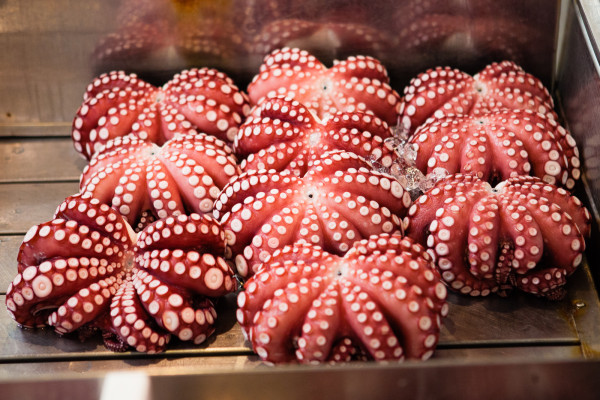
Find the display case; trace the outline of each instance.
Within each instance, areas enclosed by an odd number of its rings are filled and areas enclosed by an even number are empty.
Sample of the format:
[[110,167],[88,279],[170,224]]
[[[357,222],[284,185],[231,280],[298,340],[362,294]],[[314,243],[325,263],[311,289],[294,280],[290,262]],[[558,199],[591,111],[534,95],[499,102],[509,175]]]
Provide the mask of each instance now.
[[[0,3],[0,143],[0,388],[1,398],[154,398],[466,398],[597,398],[600,385],[600,303],[596,286],[599,281],[598,232],[600,189],[600,6],[596,0],[478,1],[474,0],[352,1],[221,0],[31,1],[6,0]],[[49,219],[62,199],[79,191],[79,177],[87,162],[75,151],[71,138],[72,122],[88,83],[100,73],[121,68],[159,86],[175,73],[189,67],[215,67],[229,74],[241,88],[246,88],[268,51],[286,46],[308,49],[327,64],[353,54],[377,56],[388,69],[393,87],[400,93],[412,77],[430,67],[448,65],[473,74],[492,61],[512,60],[542,80],[551,91],[562,123],[573,133],[581,153],[583,177],[575,191],[592,213],[592,230],[583,264],[570,279],[564,300],[550,302],[523,294],[475,298],[449,294],[450,314],[444,321],[435,355],[425,362],[383,363],[366,362],[313,366],[288,365],[272,367],[262,363],[245,340],[235,317],[235,294],[219,302],[217,332],[200,347],[177,342],[162,354],[108,351],[96,336],[81,342],[77,336],[58,337],[52,330],[21,330],[5,311],[5,293],[15,274],[18,249],[29,227]]]

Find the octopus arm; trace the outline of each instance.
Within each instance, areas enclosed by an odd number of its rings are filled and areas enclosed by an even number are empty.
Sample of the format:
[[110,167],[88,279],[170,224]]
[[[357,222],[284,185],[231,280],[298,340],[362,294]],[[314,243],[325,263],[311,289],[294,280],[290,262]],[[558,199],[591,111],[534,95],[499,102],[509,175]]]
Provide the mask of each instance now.
[[265,148],[259,150],[255,153],[249,155],[241,164],[242,171],[261,170],[271,170],[280,171],[289,170],[292,172],[297,171],[301,175],[305,174],[308,162],[310,158],[309,154],[314,149],[305,149],[303,145],[304,140],[301,138],[298,140],[272,144]]
[[23,267],[22,272],[18,273],[7,289],[6,300],[7,309],[15,321],[21,325],[27,327],[43,326],[48,322],[47,318],[50,313],[64,303],[69,295],[115,273],[116,266],[108,263],[104,260],[81,258],[56,258],[42,262],[37,266],[31,266]]
[[136,293],[133,281],[129,279],[121,285],[113,298],[110,307],[110,313],[112,329],[115,333],[123,342],[141,352],[154,353],[163,352],[171,337],[170,333],[167,333],[158,328],[152,319],[145,310]]
[[[305,283],[297,282],[293,285],[288,284],[284,289],[274,292],[272,297],[265,302],[262,309],[256,313],[253,320],[255,322],[249,334],[254,346],[255,351],[263,358],[275,363],[294,361],[296,345],[291,338],[299,337],[305,315],[310,319],[309,311],[314,301],[327,286],[326,281],[317,278]],[[264,348],[265,344],[269,344],[269,352]]]
[[286,176],[274,175],[270,171],[264,170],[258,171],[248,171],[235,178],[224,187],[219,197],[214,206],[215,209],[214,213],[216,218],[223,222],[227,214],[238,204],[244,204],[244,201],[250,197],[262,198],[272,192],[276,193],[283,192],[297,187],[301,185],[300,179],[290,175]]
[[[569,276],[581,262],[585,248],[585,240],[577,227],[569,215],[564,212],[558,205],[550,203],[546,198],[540,198],[537,202],[530,200],[525,206],[539,225],[541,233],[544,238],[544,257],[554,266],[565,268]],[[556,234],[558,225],[559,234]]]
[[377,80],[383,83],[389,83],[390,80],[386,69],[380,61],[373,57],[367,56],[355,56],[341,61],[335,62],[333,66],[329,70],[331,74],[341,78],[349,79],[353,77],[362,78],[367,78],[373,80]]
[[122,283],[121,276],[112,276],[95,282],[81,289],[74,295],[70,297],[51,314],[48,318],[48,325],[53,326],[58,334],[64,334],[75,331],[82,326],[95,320],[103,313],[107,313],[110,308],[111,300]]
[[513,178],[509,180],[510,184],[506,186],[506,192],[517,195],[521,192],[529,192],[526,199],[530,200],[542,197],[548,199],[550,203],[558,205],[573,221],[577,226],[581,234],[585,237],[589,237],[591,229],[591,215],[587,209],[577,197],[570,195],[564,188],[555,188],[546,184],[539,178],[527,176]]
[[344,315],[338,282],[332,282],[312,303],[310,308],[305,317],[301,328],[301,332],[297,341],[297,349],[295,353],[296,358],[301,362],[308,363],[316,361],[320,363],[329,359],[333,348],[339,339],[344,337],[350,333],[347,324],[343,321]]
[[202,253],[192,250],[185,252],[179,249],[171,251],[166,248],[161,251],[150,251],[139,254],[136,261],[139,267],[147,270],[158,279],[209,297],[218,297],[232,292],[236,288],[232,270],[222,257],[215,257],[209,253]]
[[[398,114],[397,110],[400,102],[400,97],[396,91],[392,89],[390,85],[377,79],[353,77],[347,80],[339,80],[335,79],[335,84],[337,88],[336,93],[332,98],[336,109],[341,110],[348,109],[351,104],[353,111],[363,112],[367,110],[373,113],[389,124],[396,124],[398,119]],[[348,103],[348,99],[350,99],[356,104]]]
[[[296,244],[275,251],[269,261],[251,278],[244,285],[244,290],[238,294],[237,302],[238,306],[237,319],[243,327],[253,323],[255,316],[271,298],[276,297],[275,293],[282,293],[291,281],[297,284],[306,285],[316,276],[328,269],[327,265],[331,262],[331,256],[324,255],[321,251],[316,251],[307,244]],[[299,289],[303,296],[311,291],[309,286]]]
[[163,282],[144,270],[138,270],[133,279],[135,289],[144,308],[160,327],[184,341],[193,341],[195,345],[204,342],[214,331],[214,324],[216,317],[216,312],[211,301],[206,298],[193,298],[189,292]]

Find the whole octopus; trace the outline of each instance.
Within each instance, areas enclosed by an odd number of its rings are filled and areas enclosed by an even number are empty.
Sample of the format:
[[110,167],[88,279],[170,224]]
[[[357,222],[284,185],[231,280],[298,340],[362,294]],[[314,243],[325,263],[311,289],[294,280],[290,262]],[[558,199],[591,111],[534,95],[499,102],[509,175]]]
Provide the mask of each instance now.
[[21,327],[34,328],[48,325],[61,335],[77,331],[81,328],[101,331],[107,347],[114,351],[123,351],[132,346],[138,351],[151,353],[163,351],[172,336],[199,344],[203,342],[213,333],[216,314],[213,299],[235,291],[237,286],[231,269],[224,259],[225,247],[225,235],[219,223],[211,217],[195,214],[172,217],[156,221],[137,236],[123,217],[115,210],[86,194],[69,197],[62,203],[51,221],[32,227],[26,235],[18,255],[18,273],[8,288],[6,298],[7,311]]
[[[469,295],[505,294],[513,288],[551,299],[564,297],[566,278],[581,264],[591,217],[581,202],[560,186],[572,191],[581,174],[579,156],[573,137],[558,122],[551,97],[540,81],[511,62],[494,63],[474,76],[449,68],[434,68],[417,76],[401,97],[391,87],[385,66],[370,56],[352,56],[328,68],[306,50],[283,48],[268,54],[245,94],[222,72],[205,68],[182,71],[160,89],[122,71],[102,75],[90,85],[74,120],[72,134],[76,149],[91,161],[82,174],[81,194],[65,199],[52,221],[33,227],[25,237],[18,256],[18,272],[6,295],[7,310],[24,327],[52,326],[60,334],[100,330],[110,350],[164,351],[172,336],[199,344],[215,331],[214,299],[237,290],[234,274],[246,281],[238,295],[237,319],[258,356],[267,362],[345,362],[357,359],[391,360],[428,359],[437,345],[442,318],[448,314],[446,287]],[[374,168],[373,159],[387,171],[393,165],[429,172],[445,169],[448,175],[414,202],[395,176]],[[400,159],[399,147],[388,146],[390,138],[415,150],[416,160]]]

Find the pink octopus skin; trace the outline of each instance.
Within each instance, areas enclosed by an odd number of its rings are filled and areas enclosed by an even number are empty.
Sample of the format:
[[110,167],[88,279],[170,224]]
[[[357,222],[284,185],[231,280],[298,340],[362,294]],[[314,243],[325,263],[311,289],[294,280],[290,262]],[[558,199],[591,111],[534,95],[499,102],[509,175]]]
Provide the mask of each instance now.
[[574,139],[569,132],[554,120],[543,115],[529,110],[505,110],[480,113],[475,116],[450,116],[439,119],[432,119],[419,127],[409,141],[417,147],[416,167],[426,174],[439,166],[451,173],[471,173],[486,181],[495,181],[504,180],[517,175],[532,175],[542,178],[545,182],[565,187],[571,191],[581,176],[579,153]]
[[376,360],[428,359],[432,355],[438,339],[442,316],[447,315],[446,290],[424,248],[410,239],[395,235],[381,234],[356,242],[344,257],[330,254],[311,244],[295,244],[276,251],[255,276],[246,282],[244,289],[238,296],[237,319],[256,352],[264,361],[272,363],[299,362],[304,363],[347,362],[358,357]]
[[53,220],[31,228],[25,237],[18,256],[18,273],[8,288],[6,298],[7,311],[21,327],[32,328],[50,326],[60,335],[87,330],[101,330],[108,349],[120,351],[132,347],[138,351],[151,353],[163,351],[173,335],[184,341],[203,342],[214,330],[215,311],[211,299],[233,292],[237,288],[232,271],[223,258],[225,251],[225,235],[218,222],[208,215],[182,215],[157,221],[149,226],[137,236],[118,212],[88,195],[76,195],[68,198],[60,205]]
[[348,113],[339,111],[322,121],[298,101],[279,98],[263,101],[257,117],[250,117],[240,127],[234,143],[235,153],[241,157],[248,157],[241,162],[242,171],[250,170],[273,169],[277,171],[288,170],[297,175],[304,176],[310,162],[316,159],[325,152],[332,150],[350,151],[364,158],[375,156],[384,166],[390,166],[395,156],[393,151],[384,145],[383,140],[392,136],[392,131],[386,123],[371,114],[359,112]]
[[516,110],[521,109],[526,109],[544,114],[549,118],[556,119],[553,100],[549,93],[540,80],[524,71],[521,67],[510,61],[504,61],[499,63],[492,63],[477,74],[473,76],[459,70],[448,67],[436,67],[416,76],[404,90],[404,97],[399,109],[402,125],[413,132],[430,118],[442,118],[449,115],[479,115],[486,112],[504,109]]
[[148,221],[174,215],[194,213],[207,213],[212,211],[214,201],[228,181],[239,174],[240,170],[233,152],[224,142],[210,135],[191,131],[187,133],[179,133],[160,147],[156,144],[132,135],[116,138],[108,142],[102,150],[94,155],[83,171],[80,182],[81,193],[87,193],[118,210],[137,231]]
[[372,113],[390,125],[397,124],[400,96],[390,86],[387,71],[379,61],[369,56],[352,56],[343,61],[336,61],[331,68],[327,68],[317,59],[306,51],[295,48],[282,48],[274,51],[266,56],[259,72],[248,86],[248,95],[253,106],[269,98],[284,97],[296,100],[313,111],[320,118],[339,111],[350,112],[360,111]]
[[84,96],[84,102],[78,110],[73,122],[72,135],[75,149],[87,159],[102,148],[108,140],[131,133],[160,145],[174,136],[182,130],[187,131],[193,128],[201,132],[216,136],[222,140],[231,142],[237,132],[238,127],[249,111],[247,95],[241,91],[227,75],[214,69],[204,68],[185,70],[177,74],[160,89],[140,79],[134,74],[128,74],[122,71],[115,71],[101,75],[90,83]]
[[401,220],[411,203],[410,196],[396,180],[388,175],[373,171],[366,161],[353,153],[332,151],[310,164],[307,172],[302,178],[284,171],[280,173],[265,170],[244,172],[225,187],[215,205],[214,214],[221,222],[226,232],[227,241],[234,257],[238,274],[244,278],[252,276],[261,262],[265,261],[274,250],[298,241],[320,245],[324,250],[334,254],[343,254],[351,248],[353,242],[374,234],[401,232]]
[[414,202],[405,219],[405,229],[408,236],[425,245],[434,258],[437,267],[444,281],[454,290],[473,296],[486,296],[493,292],[504,294],[514,287],[522,291],[551,299],[561,299],[565,294],[566,278],[573,273],[582,261],[586,238],[590,233],[590,214],[578,199],[565,190],[546,183],[535,177],[521,176],[510,178],[494,187],[472,175],[455,174],[448,176]]

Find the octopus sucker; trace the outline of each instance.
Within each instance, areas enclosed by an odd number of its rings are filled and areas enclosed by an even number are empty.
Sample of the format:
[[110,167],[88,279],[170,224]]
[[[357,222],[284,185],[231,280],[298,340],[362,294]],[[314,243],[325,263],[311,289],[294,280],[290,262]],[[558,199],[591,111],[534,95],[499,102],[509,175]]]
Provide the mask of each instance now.
[[[586,239],[590,232],[590,215],[580,201],[566,191],[535,177],[525,176],[512,177],[493,188],[473,175],[454,174],[446,177],[416,201],[407,218],[407,234],[426,246],[435,256],[436,266],[444,282],[453,289],[474,296],[486,295],[492,292],[504,293],[512,287],[543,297],[557,299],[569,275],[573,273],[581,261]],[[423,229],[428,226],[432,234],[424,238]]]
[[60,335],[72,332],[84,332],[82,337],[93,331],[101,332],[107,347],[114,351],[124,351],[129,348],[150,353],[164,351],[172,335],[198,345],[203,342],[214,332],[216,313],[212,300],[238,289],[234,274],[224,257],[227,251],[225,232],[217,221],[208,215],[190,214],[154,221],[136,235],[123,216],[88,193],[68,197],[57,209],[54,219],[29,230],[18,256],[19,271],[7,289],[6,306],[10,316],[23,328],[50,326]]
[[343,256],[332,255],[308,243],[299,243],[277,250],[255,275],[248,280],[238,298],[238,320],[260,358],[271,363],[294,362],[308,363],[321,362],[338,362],[363,357],[376,360],[426,359],[430,357],[437,342],[440,327],[438,320],[447,314],[446,291],[440,289],[439,276],[424,248],[410,239],[398,235],[380,234],[354,243],[352,248]]

